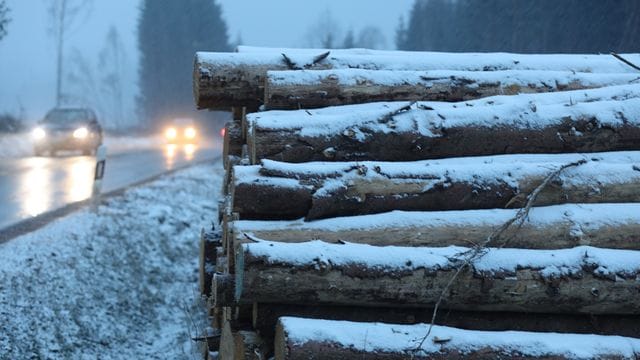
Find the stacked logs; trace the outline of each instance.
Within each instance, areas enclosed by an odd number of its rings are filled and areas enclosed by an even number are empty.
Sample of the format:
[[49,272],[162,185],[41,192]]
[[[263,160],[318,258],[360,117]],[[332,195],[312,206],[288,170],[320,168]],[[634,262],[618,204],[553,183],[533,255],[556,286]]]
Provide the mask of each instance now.
[[[215,341],[209,341],[209,359],[345,359],[357,356],[385,359],[480,358],[515,357],[524,359],[631,358],[640,356],[640,160],[640,87],[635,70],[612,56],[412,53],[354,49],[333,51],[239,47],[237,54],[197,53],[194,68],[194,94],[198,108],[233,109],[234,121],[226,125],[224,152],[226,173],[220,210],[221,232],[201,235],[201,290],[208,297]],[[639,55],[624,55],[626,59],[640,60]]]

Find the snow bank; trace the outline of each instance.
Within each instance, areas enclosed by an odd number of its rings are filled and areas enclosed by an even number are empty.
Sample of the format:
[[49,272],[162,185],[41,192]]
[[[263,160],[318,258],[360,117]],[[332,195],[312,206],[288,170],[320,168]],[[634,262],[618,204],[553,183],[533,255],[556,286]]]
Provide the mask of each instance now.
[[200,335],[206,326],[204,309],[200,307],[197,285],[198,241],[201,227],[209,227],[216,214],[216,201],[223,171],[220,164],[193,167],[162,178],[147,185],[129,190],[122,196],[106,199],[96,212],[84,210],[60,219],[36,232],[14,239],[0,247],[0,359],[41,359],[144,359],[154,358],[189,359],[202,356],[191,347],[190,336]]
[[33,147],[30,135],[29,133],[20,133],[16,134],[4,134],[0,135],[0,158],[11,158],[31,156],[33,155]]
[[[104,139],[104,143],[107,147],[109,154],[117,154],[137,150],[156,149],[162,147],[163,141],[160,137],[155,137],[113,136],[105,135]],[[17,134],[12,134],[0,135],[0,158],[17,158],[34,156],[32,139],[30,133],[21,133]]]
[[[640,351],[640,339],[627,338],[618,336],[607,336],[574,334],[538,333],[515,331],[473,331],[441,326],[434,326],[431,335],[422,345],[416,354],[425,356],[429,354],[457,350],[463,353],[485,349],[493,349],[507,356],[517,354],[554,358],[558,356],[575,359],[595,359],[607,356],[624,359],[635,359]],[[379,323],[364,323],[283,317],[279,319],[288,335],[288,341],[300,345],[312,341],[333,343],[359,351],[381,351],[397,353],[406,353],[409,358],[412,351],[417,348],[423,338],[427,334],[429,325],[425,324],[407,325],[395,325]],[[442,340],[436,343],[434,339]]]
[[127,136],[107,136],[104,137],[104,143],[107,147],[108,153],[113,154],[128,152],[135,150],[139,150],[156,149],[161,148],[164,142],[161,136],[147,136],[143,137]]

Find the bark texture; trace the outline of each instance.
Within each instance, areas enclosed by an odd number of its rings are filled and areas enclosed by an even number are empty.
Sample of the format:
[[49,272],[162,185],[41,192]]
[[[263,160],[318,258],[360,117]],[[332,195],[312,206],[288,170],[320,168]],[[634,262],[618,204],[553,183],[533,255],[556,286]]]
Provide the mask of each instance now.
[[[243,246],[244,251],[238,251],[236,266],[235,300],[241,303],[314,304],[333,305],[430,308],[435,305],[457,268],[400,270],[381,266],[371,266],[361,260],[346,265],[335,264],[319,260],[314,263],[279,263],[262,256],[255,256]],[[636,278],[640,273],[632,269],[627,273],[602,275],[598,269],[584,266],[581,271],[565,275],[548,276],[546,268],[520,268],[515,271],[489,272],[468,269],[461,272],[449,289],[442,306],[446,309],[474,311],[497,311],[547,313],[617,314],[640,315],[640,304],[636,300],[640,290],[640,283]]]
[[511,54],[455,54],[433,53],[413,53],[409,56],[401,53],[358,53],[331,50],[314,52],[293,50],[285,53],[275,50],[261,53],[214,53],[200,52],[195,55],[193,74],[193,92],[197,108],[205,109],[227,110],[231,107],[247,107],[247,112],[253,112],[263,103],[266,75],[269,70],[333,69],[356,68],[374,70],[439,70],[446,69],[464,71],[535,70],[546,70],[603,73],[629,73],[634,71],[609,55],[533,55]]
[[[608,102],[569,105],[532,106],[527,104],[508,106],[487,106],[474,112],[461,104],[459,108],[442,110],[419,105],[386,114],[372,114],[370,119],[364,120],[346,108],[343,114],[323,117],[319,114],[306,118],[306,114],[300,113],[300,120],[291,127],[273,126],[281,115],[277,112],[271,116],[267,113],[257,114],[251,122],[247,142],[252,163],[257,164],[262,158],[296,163],[314,161],[411,161],[452,157],[526,153],[562,153],[640,150],[640,113],[631,109],[640,109],[640,99],[631,99],[612,104]],[[611,122],[610,117],[615,112],[621,121]]]
[[443,101],[452,102],[477,99],[490,96],[563,91],[594,88],[605,86],[626,84],[636,79],[635,74],[578,74],[569,72],[523,71],[466,72],[458,71],[395,71],[350,69],[330,70],[268,71],[266,80],[264,104],[267,110],[290,110],[320,108],[330,106],[367,103],[382,101]]
[[[310,222],[292,221],[238,221],[231,224],[233,243],[237,244],[249,241],[246,236],[250,234],[261,239],[282,242],[302,242],[316,239],[336,243],[342,241],[383,246],[389,245],[442,247],[451,245],[462,246],[481,243],[491,234],[516,214],[516,210],[490,210],[437,211],[421,213],[395,212],[380,214],[373,217],[351,217]],[[501,237],[508,240],[507,247],[529,249],[553,249],[568,248],[584,245],[602,248],[640,250],[640,208],[632,204],[614,204],[603,206],[581,204],[582,209],[592,209],[593,218],[589,220],[574,214],[571,207],[544,207],[532,209],[528,220],[519,227],[508,228]],[[600,223],[598,217],[598,211],[608,211],[614,216],[607,216],[607,220]],[[637,211],[638,217],[625,215],[625,211]],[[403,217],[412,221],[402,222]],[[363,222],[372,226],[362,226]],[[389,222],[390,218],[399,220]],[[345,224],[352,224],[351,229]],[[476,221],[469,221],[473,217]]]
[[[471,330],[502,331],[512,330],[517,331],[550,332],[625,336],[632,337],[637,337],[640,332],[640,316],[636,315],[555,314],[511,312],[490,312],[458,311],[449,309],[438,311],[435,324]],[[260,303],[254,303],[253,308],[253,328],[257,330],[264,339],[273,339],[275,335],[275,330],[278,319],[285,316],[314,319],[341,320],[361,322],[379,322],[393,324],[405,324],[430,323],[432,316],[433,308],[368,307],[303,305]]]
[[[233,193],[233,211],[238,212],[242,220],[265,220],[274,219],[289,220],[303,218],[310,220],[334,217],[380,213],[394,210],[431,211],[506,208],[516,208],[525,205],[527,195],[536,188],[556,165],[546,162],[522,165],[505,165],[499,171],[497,162],[486,166],[477,166],[489,158],[479,158],[475,164],[459,165],[453,158],[439,163],[440,168],[431,167],[434,163],[423,162],[407,163],[378,163],[374,162],[297,165],[290,170],[283,170],[284,166],[263,162],[262,166],[235,168],[237,172],[254,172],[254,180],[248,180],[241,175],[235,177]],[[605,203],[640,202],[640,172],[638,166],[631,163],[608,163],[594,155],[593,159],[577,168],[568,170],[540,193],[535,204],[540,206],[569,203]],[[404,169],[400,172],[394,171],[399,165]]]

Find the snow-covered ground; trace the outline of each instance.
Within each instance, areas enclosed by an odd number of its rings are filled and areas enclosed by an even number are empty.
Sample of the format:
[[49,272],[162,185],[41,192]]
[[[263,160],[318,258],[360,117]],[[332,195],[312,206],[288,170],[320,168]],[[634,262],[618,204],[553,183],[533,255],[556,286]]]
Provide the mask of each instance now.
[[218,163],[197,166],[168,175],[146,185],[128,190],[123,196],[106,199],[96,210],[86,209],[57,220],[36,232],[15,239],[0,246],[0,359],[198,359],[201,355],[189,338],[201,334],[206,327],[204,310],[197,286],[198,245],[200,228],[210,226],[217,213],[217,201],[223,169]]
[[[160,147],[164,144],[163,139],[159,136],[148,136],[144,137],[128,136],[111,136],[107,134],[104,137],[104,143],[107,147],[109,154],[115,154],[133,150],[150,149],[155,149]],[[18,133],[16,134],[0,134],[0,159],[5,158],[14,158],[34,156],[31,133]]]

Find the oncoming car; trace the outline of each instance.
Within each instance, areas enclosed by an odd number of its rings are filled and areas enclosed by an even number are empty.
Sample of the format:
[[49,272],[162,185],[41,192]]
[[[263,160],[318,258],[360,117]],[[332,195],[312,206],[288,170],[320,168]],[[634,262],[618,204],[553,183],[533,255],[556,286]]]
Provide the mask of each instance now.
[[91,109],[85,108],[55,108],[47,113],[44,119],[40,121],[32,133],[34,141],[34,151],[37,156],[40,156],[47,152],[51,155],[55,155],[59,150],[80,150],[85,155],[95,154],[96,150],[102,143],[103,136],[101,127],[97,120],[95,113]]
[[167,143],[172,144],[197,144],[200,139],[200,135],[198,129],[193,120],[185,118],[179,118],[174,120],[164,129],[164,138]]

